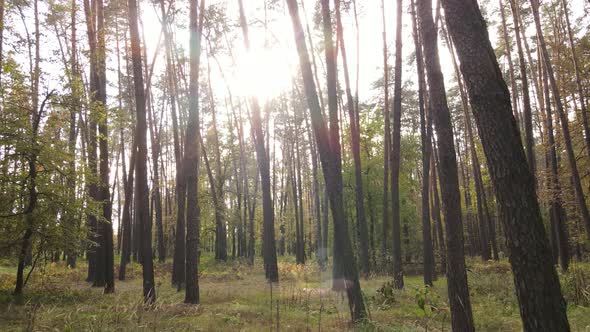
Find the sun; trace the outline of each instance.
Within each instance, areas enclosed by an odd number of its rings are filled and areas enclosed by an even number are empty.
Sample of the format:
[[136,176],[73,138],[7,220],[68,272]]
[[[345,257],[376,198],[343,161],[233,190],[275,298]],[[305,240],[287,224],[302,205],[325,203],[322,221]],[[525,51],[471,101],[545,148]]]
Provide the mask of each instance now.
[[243,55],[237,62],[236,78],[234,83],[237,94],[243,97],[257,97],[262,103],[276,97],[287,90],[291,85],[293,74],[292,68],[288,60],[289,59],[285,52],[279,48],[255,48]]

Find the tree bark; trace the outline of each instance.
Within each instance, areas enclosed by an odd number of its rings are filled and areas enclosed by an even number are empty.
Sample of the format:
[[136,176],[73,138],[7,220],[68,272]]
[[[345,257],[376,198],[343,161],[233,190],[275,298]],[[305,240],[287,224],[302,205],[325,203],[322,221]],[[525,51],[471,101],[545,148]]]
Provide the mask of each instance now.
[[449,110],[447,102],[443,76],[441,70],[437,46],[437,35],[432,16],[431,0],[420,0],[417,9],[424,50],[424,55],[431,109],[437,134],[438,149],[440,160],[440,181],[442,194],[444,218],[446,223],[447,257],[447,284],[451,313],[451,321],[453,330],[462,331],[474,331],[474,326],[470,301],[464,255],[463,232],[461,217],[461,206],[456,156],[453,142],[454,138]]
[[297,46],[305,91],[312,121],[312,125],[319,152],[334,223],[334,268],[333,273],[334,283],[333,287],[337,289],[346,290],[352,321],[357,322],[366,318],[366,311],[360,287],[356,265],[345,219],[342,192],[342,179],[341,150],[337,115],[338,111],[336,85],[336,61],[332,36],[332,30],[329,4],[328,0],[321,0],[325,44],[326,48],[326,63],[327,67],[330,126],[329,130],[322,115],[305,40],[305,36],[299,16],[296,0],[286,0],[293,25],[294,38]]
[[391,171],[391,195],[392,217],[392,239],[393,269],[394,287],[401,290],[404,286],[401,246],[400,202],[399,191],[399,178],[401,151],[401,97],[402,90],[401,86],[402,70],[402,0],[397,0],[396,13],[395,65],[394,70],[394,96],[392,108],[393,118],[393,123],[390,155]]
[[198,276],[200,224],[200,210],[198,204],[198,178],[199,156],[199,144],[198,140],[200,127],[199,122],[199,72],[201,49],[201,43],[204,15],[204,6],[205,0],[201,0],[199,12],[197,16],[197,0],[191,0],[189,12],[190,47],[189,66],[190,70],[189,97],[189,109],[185,143],[184,162],[184,171],[187,194],[186,213],[186,250],[185,273],[186,285],[184,302],[190,304],[196,304],[200,303]]
[[524,331],[569,331],[565,303],[562,296],[555,268],[552,264],[551,254],[541,217],[540,211],[536,196],[533,176],[528,166],[516,122],[512,114],[510,96],[489,40],[485,23],[476,2],[462,0],[445,0],[443,4],[450,33],[456,47],[461,63],[461,69],[468,91],[473,113],[475,117],[495,191],[502,223],[505,230],[509,256],[513,273]]
[[429,193],[430,169],[431,141],[431,128],[429,118],[427,121],[424,98],[425,83],[421,41],[419,32],[416,21],[415,2],[412,0],[410,6],[412,21],[413,35],[416,57],[416,63],[418,79],[418,97],[420,117],[421,146],[422,154],[422,175],[421,208],[423,248],[423,254],[424,284],[432,287],[435,276],[435,267],[430,218]]
[[386,30],[386,22],[385,15],[384,0],[381,1],[382,11],[383,37],[383,60],[384,72],[383,76],[384,86],[384,103],[383,107],[384,125],[384,162],[383,185],[383,200],[382,204],[383,208],[382,233],[382,248],[383,268],[387,271],[388,260],[387,259],[387,239],[389,219],[389,172],[390,160],[389,156],[391,147],[391,133],[390,124],[389,101],[389,75],[388,56]]
[[137,205],[136,212],[136,221],[140,228],[140,242],[142,262],[143,290],[144,302],[147,304],[153,304],[156,299],[152,251],[152,234],[151,219],[149,213],[149,193],[147,173],[147,138],[146,99],[144,85],[141,49],[138,25],[138,9],[136,0],[128,0],[128,9],[131,45],[136,113],[136,137],[137,151],[135,172],[137,181],[135,189],[135,193]]
[[352,94],[351,89],[343,30],[340,11],[340,0],[335,0],[335,10],[337,30],[337,37],[339,41],[340,49],[343,65],[343,70],[345,81],[345,87],[350,124],[351,146],[354,164],[355,186],[356,220],[359,226],[360,250],[360,258],[363,277],[368,278],[370,272],[367,223],[365,212],[364,196],[361,169],[362,171],[360,152],[360,134],[355,107],[355,102]]
[[[256,97],[252,97],[250,101],[252,110],[252,122],[254,137],[255,147],[260,175],[263,204],[263,255],[266,278],[271,282],[278,282],[278,270],[276,252],[276,246],[274,224],[274,209],[272,203],[269,159],[264,142],[264,135],[262,129],[262,121],[260,113],[260,107]],[[239,0],[240,12],[240,23],[242,28],[246,50],[250,50],[249,34],[242,0]]]

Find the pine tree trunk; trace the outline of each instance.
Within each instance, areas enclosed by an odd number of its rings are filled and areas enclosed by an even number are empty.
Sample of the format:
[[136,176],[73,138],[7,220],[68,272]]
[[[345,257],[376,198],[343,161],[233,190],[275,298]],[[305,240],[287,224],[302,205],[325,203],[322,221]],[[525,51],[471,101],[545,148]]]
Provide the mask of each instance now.
[[579,173],[573,148],[569,127],[569,121],[563,105],[560,92],[557,83],[543,34],[539,14],[539,5],[538,0],[530,0],[536,27],[537,35],[542,56],[549,81],[549,85],[551,89],[556,106],[556,110],[560,120],[565,148],[571,172],[571,175],[579,212],[585,226],[587,235],[590,239],[590,216],[582,187]]
[[329,131],[322,115],[305,40],[305,36],[299,16],[296,0],[288,0],[287,3],[293,26],[294,38],[297,46],[305,91],[312,121],[312,125],[320,157],[333,218],[334,240],[334,268],[333,272],[334,282],[334,288],[342,290],[346,290],[352,321],[357,322],[367,317],[362,295],[355,261],[344,215],[344,209],[342,193],[342,177],[341,150],[339,133],[336,82],[336,61],[332,36],[332,29],[329,4],[328,0],[321,0],[325,44],[328,85],[330,125]]
[[586,147],[586,152],[589,157],[590,155],[590,131],[587,111],[587,107],[584,90],[580,73],[580,67],[577,55],[570,23],[569,14],[566,0],[561,1],[563,7],[564,17],[565,17],[568,39],[569,44],[575,73],[576,85],[580,106],[581,113],[583,122],[583,129]]
[[464,255],[463,232],[461,217],[461,207],[457,163],[453,141],[453,132],[449,109],[447,103],[443,76],[441,70],[437,46],[437,35],[432,16],[431,0],[420,0],[417,9],[424,50],[424,56],[431,108],[437,136],[438,149],[440,160],[440,180],[442,195],[444,219],[446,223],[447,265],[447,284],[451,313],[451,322],[454,331],[474,331],[474,326],[470,301]]
[[[278,270],[276,252],[276,246],[274,224],[274,209],[272,204],[269,157],[266,150],[262,128],[262,121],[260,113],[260,108],[257,97],[251,98],[252,120],[255,147],[260,175],[263,205],[263,255],[266,278],[271,282],[278,282]],[[243,32],[246,49],[250,51],[250,43],[248,33],[248,27],[245,16],[243,4],[242,0],[239,0],[240,10],[240,22]]]
[[136,136],[137,152],[134,148],[134,153],[137,153],[135,170],[136,178],[135,196],[137,204],[136,209],[136,222],[139,226],[140,232],[140,239],[136,238],[140,243],[142,262],[143,290],[144,302],[147,304],[153,304],[156,299],[152,251],[152,244],[151,219],[149,213],[149,193],[147,173],[147,134],[146,99],[144,87],[143,71],[138,21],[138,10],[136,0],[128,0],[129,7],[128,11],[131,43],[131,53],[133,68],[133,73],[136,110]]
[[383,200],[382,204],[383,208],[382,233],[382,244],[383,268],[387,271],[388,260],[387,257],[387,239],[389,219],[389,175],[391,140],[390,118],[389,107],[389,75],[388,56],[386,30],[385,12],[384,5],[384,0],[381,1],[382,10],[383,32],[383,56],[384,72],[383,76],[384,86],[384,104],[383,108],[384,124],[384,162],[383,185]]
[[429,183],[430,179],[431,129],[429,118],[431,114],[426,114],[424,98],[426,83],[425,84],[421,41],[420,40],[420,34],[417,25],[415,7],[415,2],[412,0],[410,10],[411,10],[412,22],[413,36],[416,55],[416,63],[418,79],[418,97],[420,117],[420,122],[422,161],[421,213],[422,223],[424,284],[432,287],[435,276],[435,267],[430,217]]
[[365,212],[363,185],[362,181],[360,149],[360,132],[358,126],[358,122],[355,107],[355,102],[352,95],[348,67],[343,30],[339,5],[341,0],[335,0],[336,6],[335,10],[337,29],[337,37],[339,41],[340,49],[343,65],[343,70],[345,81],[345,87],[350,125],[351,145],[354,163],[355,185],[356,218],[359,226],[360,250],[360,258],[363,276],[367,278],[370,272],[368,241],[368,234],[366,217]]
[[449,30],[461,62],[461,69],[468,91],[473,113],[475,117],[495,191],[502,223],[504,227],[523,325],[524,331],[569,331],[565,306],[544,229],[536,196],[533,176],[528,166],[516,122],[513,116],[509,91],[503,79],[488,36],[485,23],[476,3],[463,0],[444,0],[443,5],[448,22]]
[[391,195],[392,217],[392,241],[393,269],[394,287],[401,290],[404,286],[401,246],[400,200],[399,193],[399,180],[401,149],[401,97],[402,90],[401,86],[402,72],[402,0],[397,0],[396,13],[396,28],[395,51],[394,84],[394,96],[392,108],[393,120],[392,136],[390,153],[391,171]]
[[186,250],[185,273],[186,285],[184,302],[190,304],[198,304],[200,300],[198,276],[200,221],[200,212],[198,204],[198,179],[199,157],[199,144],[198,140],[200,127],[199,122],[199,72],[201,49],[201,39],[204,16],[204,0],[200,2],[199,14],[197,16],[197,0],[191,0],[189,13],[190,47],[189,65],[190,63],[189,106],[185,143],[184,162],[184,178],[186,185],[186,230]]

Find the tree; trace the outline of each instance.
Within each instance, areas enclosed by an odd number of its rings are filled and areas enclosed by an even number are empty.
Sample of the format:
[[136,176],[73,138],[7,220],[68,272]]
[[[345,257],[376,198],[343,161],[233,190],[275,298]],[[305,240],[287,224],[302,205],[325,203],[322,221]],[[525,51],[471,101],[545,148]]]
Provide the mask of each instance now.
[[484,20],[476,3],[462,0],[444,0],[443,5],[451,36],[461,62],[461,69],[466,85],[495,191],[501,220],[505,231],[507,243],[523,325],[524,331],[569,331],[565,304],[563,300],[555,268],[552,264],[551,253],[543,225],[535,191],[533,176],[527,163],[516,122],[512,114],[510,95],[503,78],[489,40]]
[[447,102],[443,76],[441,70],[437,46],[437,35],[432,16],[431,0],[419,0],[417,6],[417,10],[424,52],[424,58],[427,75],[431,112],[436,130],[439,156],[439,178],[442,195],[444,219],[446,223],[447,270],[447,284],[451,313],[451,321],[453,329],[459,331],[474,331],[474,326],[469,295],[464,255],[463,232],[457,164],[454,146],[454,138],[449,109]]
[[191,0],[189,13],[190,51],[189,66],[190,70],[189,101],[189,110],[186,133],[184,157],[184,177],[187,192],[186,197],[186,248],[185,277],[186,282],[185,303],[194,304],[199,304],[199,290],[198,275],[200,222],[199,218],[198,193],[199,142],[199,102],[198,98],[200,55],[201,51],[201,40],[204,16],[204,6],[205,0],[201,0],[198,15],[197,14],[197,0]]
[[[266,150],[262,128],[262,121],[260,113],[260,107],[257,97],[252,97],[250,101],[252,112],[252,121],[254,142],[260,175],[261,187],[263,199],[263,255],[266,278],[271,282],[278,282],[278,270],[276,252],[276,244],[274,226],[274,208],[272,204],[269,157]],[[243,1],[239,0],[240,12],[240,24],[242,29],[246,50],[250,51],[250,44],[248,28],[244,11]]]
[[424,283],[432,287],[435,274],[435,268],[434,255],[431,234],[429,189],[430,181],[430,167],[431,145],[431,131],[430,114],[426,114],[424,97],[426,84],[424,77],[424,68],[421,42],[419,38],[420,34],[418,29],[414,1],[412,0],[410,8],[412,16],[413,37],[415,46],[418,81],[418,90],[420,117],[421,147],[422,151],[422,182],[421,201],[423,248]]
[[571,178],[575,192],[576,199],[581,218],[586,230],[587,235],[590,239],[590,213],[586,203],[574,152],[569,127],[569,121],[563,105],[560,92],[557,83],[545,41],[539,15],[539,5],[538,0],[530,0],[532,10],[535,23],[540,50],[547,74],[551,90],[556,107],[557,115],[559,116],[566,153],[571,172]]
[[143,77],[142,59],[138,23],[138,10],[136,0],[128,0],[128,7],[129,23],[131,43],[131,54],[133,66],[133,72],[136,114],[136,138],[137,150],[133,149],[132,153],[137,153],[135,171],[136,183],[135,192],[137,208],[136,222],[138,223],[141,230],[140,236],[143,278],[143,290],[144,302],[147,304],[153,304],[156,300],[156,292],[154,278],[153,260],[151,243],[152,239],[152,230],[151,219],[149,213],[149,193],[147,173],[147,136],[146,101]]
[[391,143],[390,115],[389,112],[389,77],[388,56],[386,30],[386,25],[384,1],[382,0],[381,6],[382,10],[383,36],[383,63],[384,67],[383,71],[384,93],[383,111],[384,123],[384,162],[383,185],[383,211],[382,228],[383,240],[382,244],[383,264],[387,266],[387,240],[389,217],[389,168],[390,162],[389,158]]
[[328,90],[330,127],[329,131],[322,115],[308,52],[305,42],[305,36],[299,16],[296,0],[287,0],[288,7],[292,22],[295,41],[297,46],[307,102],[310,110],[310,115],[330,202],[334,227],[334,265],[333,276],[335,289],[346,290],[350,309],[352,321],[357,322],[363,320],[366,316],[366,312],[360,286],[356,264],[353,257],[351,244],[345,220],[342,193],[341,152],[337,112],[336,73],[336,66],[329,4],[329,0],[322,0],[321,4],[326,50],[326,63],[328,75]]
[[337,29],[337,37],[339,41],[340,49],[343,65],[343,69],[345,81],[345,87],[350,124],[351,145],[355,170],[355,183],[356,187],[355,196],[357,222],[359,226],[360,240],[360,260],[364,277],[367,278],[370,272],[368,240],[368,234],[364,200],[363,185],[362,181],[360,147],[360,129],[358,126],[355,104],[352,94],[347,61],[343,30],[342,26],[340,8],[340,0],[335,0],[335,10]]
[[402,88],[401,89],[402,70],[402,0],[397,0],[396,11],[396,28],[394,80],[394,96],[392,108],[393,119],[393,123],[390,155],[391,173],[392,230],[393,266],[393,270],[394,284],[395,288],[402,289],[404,285],[403,276],[401,245],[400,214],[399,179],[400,160],[401,150],[401,116]]

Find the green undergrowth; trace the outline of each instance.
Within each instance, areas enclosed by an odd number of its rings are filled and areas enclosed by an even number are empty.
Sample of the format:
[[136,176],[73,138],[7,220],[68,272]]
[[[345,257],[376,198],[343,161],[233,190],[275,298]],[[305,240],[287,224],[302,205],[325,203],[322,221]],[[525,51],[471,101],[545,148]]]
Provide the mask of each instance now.
[[[86,268],[83,262],[77,269],[68,269],[61,263],[52,263],[33,273],[22,298],[16,299],[10,294],[14,283],[14,266],[0,266],[0,331],[136,331],[141,330],[164,331],[314,331],[450,331],[450,310],[447,303],[446,278],[437,279],[433,287],[423,287],[422,276],[406,276],[404,290],[395,290],[388,276],[374,276],[361,282],[369,317],[365,322],[352,326],[349,321],[349,311],[345,295],[331,291],[330,269],[322,271],[314,261],[299,267],[289,259],[279,261],[280,283],[272,285],[266,282],[259,259],[253,267],[241,260],[220,263],[205,255],[200,262],[200,289],[201,305],[183,305],[184,294],[170,285],[171,262],[156,265],[157,302],[153,307],[147,308],[142,305],[141,265],[133,263],[128,266],[128,281],[116,281],[116,293],[103,296],[101,289],[91,287],[85,282]],[[521,326],[509,263],[483,262],[468,260],[468,275],[475,323],[477,331],[521,331]],[[572,264],[569,272],[560,274],[564,296],[568,302],[568,315],[573,331],[590,331],[590,264]]]

